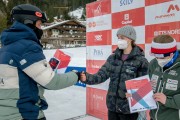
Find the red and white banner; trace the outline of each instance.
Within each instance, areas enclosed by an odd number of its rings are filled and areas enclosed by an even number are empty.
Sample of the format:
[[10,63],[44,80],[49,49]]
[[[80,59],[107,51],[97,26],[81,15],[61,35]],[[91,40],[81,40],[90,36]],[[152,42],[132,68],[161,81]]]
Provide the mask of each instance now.
[[140,26],[145,24],[145,19],[144,14],[145,16],[144,11],[145,13],[144,8],[145,7],[140,7],[142,8],[139,8],[132,10],[125,11],[121,12],[115,13],[112,14],[112,28],[114,29],[122,27],[122,26],[129,25],[129,24],[135,26]]
[[151,5],[153,6],[147,6],[145,9],[145,23],[146,25],[155,24],[165,23],[170,22],[179,21],[180,19],[180,1],[177,0],[177,1],[166,2],[161,4]]
[[[136,44],[142,48],[145,52],[145,56],[149,61],[154,57],[150,55],[151,41],[155,36],[163,34],[168,34],[175,38],[180,43],[180,4],[179,0],[101,0],[99,1],[87,4],[86,14],[87,12],[87,57],[86,68],[88,73],[95,74],[107,60],[107,59],[117,47],[117,37],[116,33],[119,28],[126,25],[133,25],[136,31],[137,35]],[[97,117],[101,119],[107,119],[107,109],[98,107],[96,106],[106,106],[104,98],[106,93],[108,89],[108,81],[99,85],[87,86],[87,113]],[[98,96],[104,96],[102,102],[96,102],[96,98],[92,96],[98,92]],[[180,44],[177,45],[180,47]]]
[[86,46],[87,44],[87,46],[91,46],[106,45],[110,45],[111,43],[111,38],[112,34],[111,36],[111,30],[103,30],[105,31],[90,32],[89,32],[86,34],[87,38]]
[[103,45],[105,46],[101,45],[103,46],[87,46],[87,60],[106,60],[109,56],[110,54],[111,56],[111,52],[112,50],[111,45]]
[[153,38],[158,35],[167,34],[171,35],[173,37],[179,42],[180,42],[180,21],[176,22],[173,22],[160,24],[150,25],[146,25],[146,31],[145,35],[147,36],[145,36],[146,40],[145,43],[151,43]]
[[145,0],[145,6],[148,6],[162,3],[167,2],[174,1],[172,0]]
[[90,4],[87,4],[86,6],[86,10],[87,18],[89,18],[99,16],[110,14],[111,14],[111,1],[109,0],[103,0],[103,3],[102,1],[94,2]]
[[108,0],[112,2],[112,7],[111,5],[112,10],[112,13],[121,12],[121,11],[125,11],[138,8],[146,6],[145,5],[145,1],[143,0]]
[[111,14],[107,14],[107,15],[100,16],[92,18],[87,18],[87,24],[86,31],[88,32],[97,31],[106,30],[110,30],[112,25],[111,22],[108,21],[111,20]]

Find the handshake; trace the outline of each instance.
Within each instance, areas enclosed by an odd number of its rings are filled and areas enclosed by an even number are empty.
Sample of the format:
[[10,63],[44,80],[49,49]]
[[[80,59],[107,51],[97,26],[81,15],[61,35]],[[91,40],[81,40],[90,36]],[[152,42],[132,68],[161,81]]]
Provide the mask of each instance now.
[[84,71],[80,72],[76,70],[72,70],[72,72],[75,72],[77,74],[78,78],[78,80],[82,81],[80,82],[85,82],[86,80],[86,75]]

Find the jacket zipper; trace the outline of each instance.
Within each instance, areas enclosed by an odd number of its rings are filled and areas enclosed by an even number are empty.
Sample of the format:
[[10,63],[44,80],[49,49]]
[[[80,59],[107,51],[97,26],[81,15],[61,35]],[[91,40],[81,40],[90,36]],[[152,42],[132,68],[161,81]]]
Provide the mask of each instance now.
[[[163,89],[165,82],[164,80],[162,86],[161,84],[163,79],[163,75],[166,71],[171,69],[173,67],[179,63],[178,61],[177,63],[172,66],[164,71],[163,72],[163,68],[161,66],[162,74],[161,79],[159,84],[157,92],[159,92],[161,86],[161,93],[163,93]],[[155,114],[155,119],[157,120],[157,115],[159,108],[159,103],[157,101],[157,110]]]

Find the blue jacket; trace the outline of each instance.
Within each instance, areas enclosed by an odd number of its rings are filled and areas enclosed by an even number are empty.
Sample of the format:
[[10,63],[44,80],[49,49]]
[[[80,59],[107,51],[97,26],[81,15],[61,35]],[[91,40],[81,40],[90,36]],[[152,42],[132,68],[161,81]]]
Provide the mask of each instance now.
[[71,72],[65,74],[59,75],[53,72],[44,55],[40,43],[35,34],[33,30],[27,26],[19,22],[15,22],[11,27],[3,32],[1,39],[2,47],[0,50],[0,120],[21,119],[31,119],[31,120],[40,118],[44,117],[42,110],[47,109],[48,105],[43,95],[44,91],[44,88],[51,89],[55,90],[70,86],[77,82],[77,76],[75,73]]

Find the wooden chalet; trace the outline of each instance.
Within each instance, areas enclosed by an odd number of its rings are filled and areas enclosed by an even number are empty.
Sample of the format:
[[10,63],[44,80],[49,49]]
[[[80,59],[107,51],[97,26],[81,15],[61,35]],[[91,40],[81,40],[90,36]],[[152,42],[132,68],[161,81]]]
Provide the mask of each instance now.
[[44,33],[42,38],[41,41],[43,45],[43,46],[47,47],[47,44],[53,45],[54,48],[61,48],[76,47],[85,46],[86,44],[86,26],[79,22],[75,20],[67,20],[65,21],[57,22],[53,24],[49,25],[46,25],[46,27],[43,27],[43,33]]

